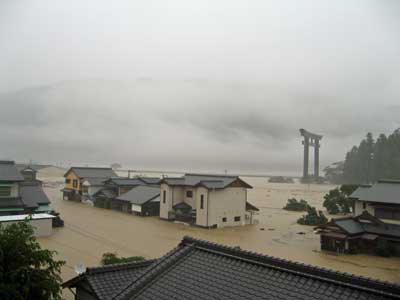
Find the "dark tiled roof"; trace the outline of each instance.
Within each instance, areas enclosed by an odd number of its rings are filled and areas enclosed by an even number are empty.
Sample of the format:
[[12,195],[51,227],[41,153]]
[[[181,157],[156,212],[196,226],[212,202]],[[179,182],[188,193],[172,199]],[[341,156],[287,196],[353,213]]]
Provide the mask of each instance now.
[[49,199],[45,193],[41,185],[23,185],[21,186],[20,187],[20,191],[22,200],[25,206],[31,208],[38,207],[40,203],[41,204],[50,204],[50,200]]
[[196,186],[200,185],[205,187],[209,189],[222,189],[228,186],[234,182],[238,180],[244,187],[251,188],[251,186],[242,180],[238,176],[216,175],[190,174],[186,174],[182,177],[178,178],[163,178],[160,182],[165,182],[169,185]]
[[69,172],[73,171],[79,178],[91,178],[89,177],[106,178],[117,177],[117,174],[110,168],[104,168],[84,167],[72,167],[66,172],[65,177]]
[[12,161],[0,161],[0,181],[23,181],[24,177],[22,175],[18,170],[14,162]]
[[351,198],[355,198],[362,201],[372,202],[385,203],[400,204],[400,181],[390,180],[381,180],[371,186],[361,186],[350,195]]
[[357,299],[400,299],[400,286],[397,285],[303,264],[233,248],[185,237],[179,246],[162,258],[155,262],[116,295],[113,299],[125,300],[132,299],[152,300],[159,299],[175,299],[179,300],[196,299],[219,299],[223,300],[240,299],[284,299],[288,300],[307,299],[340,299],[344,300]]
[[141,205],[149,201],[154,199],[160,195],[160,188],[158,187],[146,186],[137,186],[129,191],[117,197],[118,200],[127,201],[133,204],[140,205]]
[[137,177],[141,180],[148,184],[153,184],[151,185],[159,184],[160,182],[160,178],[156,177],[146,177],[140,176],[142,177]]
[[259,209],[250,203],[248,202],[246,202],[246,211],[259,211]]
[[87,268],[85,273],[68,281],[63,284],[63,287],[75,287],[82,282],[87,282],[100,300],[110,299],[119,292],[131,282],[136,279],[141,272],[154,262],[154,260],[148,260],[143,262],[138,262],[110,265],[101,267]]
[[102,186],[104,183],[108,178],[100,177],[88,177],[90,178],[85,178],[84,177],[83,182],[87,181],[91,186]]
[[9,198],[0,198],[0,208],[23,208],[23,203],[21,199],[21,197],[11,197]]
[[400,224],[392,224],[386,223],[369,214],[369,213],[365,211],[360,215],[355,217],[333,218],[328,224],[316,227],[318,229],[324,229],[329,228],[332,224],[337,226],[347,234],[354,236],[359,236],[363,234],[375,234],[400,238]]
[[117,193],[112,189],[106,188],[104,188],[96,192],[93,196],[96,197],[105,197],[111,199],[115,198],[117,195]]
[[119,186],[135,186],[147,184],[144,181],[138,178],[111,178],[105,182],[108,184],[113,184]]

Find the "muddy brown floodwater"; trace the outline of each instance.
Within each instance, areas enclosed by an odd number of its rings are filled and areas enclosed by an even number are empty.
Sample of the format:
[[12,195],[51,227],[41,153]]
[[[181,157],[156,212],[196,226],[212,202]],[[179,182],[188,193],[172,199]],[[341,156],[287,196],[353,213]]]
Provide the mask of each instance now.
[[[304,198],[312,205],[322,209],[323,195],[334,186],[326,185],[280,184],[266,182],[268,178],[242,178],[254,187],[248,194],[248,200],[261,209],[257,218],[260,224],[234,228],[214,229],[202,229],[160,220],[156,217],[140,217],[105,209],[91,207],[85,204],[62,200],[61,186],[46,187],[45,190],[52,202],[52,207],[60,213],[65,222],[65,227],[57,229],[51,237],[38,239],[42,246],[46,248],[58,251],[58,257],[66,261],[66,265],[62,268],[62,276],[65,281],[75,275],[73,268],[78,263],[82,263],[87,266],[97,266],[104,252],[116,252],[122,256],[130,256],[139,255],[148,258],[154,258],[159,257],[176,246],[185,235],[233,246],[239,246],[244,249],[288,259],[388,281],[400,283],[400,258],[390,258],[374,257],[363,255],[338,255],[321,252],[319,245],[319,236],[313,233],[313,227],[297,225],[296,221],[303,213],[289,212],[282,209],[289,197]],[[67,291],[63,295],[68,299],[73,299],[72,294]]]

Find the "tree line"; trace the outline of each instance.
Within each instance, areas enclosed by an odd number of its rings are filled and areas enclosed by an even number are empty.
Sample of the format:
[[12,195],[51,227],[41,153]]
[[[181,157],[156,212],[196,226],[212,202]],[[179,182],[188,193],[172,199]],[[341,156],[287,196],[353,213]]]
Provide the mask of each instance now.
[[346,155],[344,161],[335,163],[324,169],[326,179],[334,183],[365,184],[374,182],[380,179],[400,179],[400,127],[388,136],[381,133],[375,141],[372,133],[368,133],[358,146],[354,146]]

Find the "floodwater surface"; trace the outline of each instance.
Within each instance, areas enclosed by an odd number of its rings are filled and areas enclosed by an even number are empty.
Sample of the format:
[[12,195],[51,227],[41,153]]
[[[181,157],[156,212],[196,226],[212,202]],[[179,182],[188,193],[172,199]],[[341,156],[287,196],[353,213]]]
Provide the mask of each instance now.
[[[232,246],[239,246],[243,249],[292,260],[383,280],[400,283],[400,258],[387,258],[362,255],[338,255],[320,251],[319,236],[313,233],[313,227],[299,225],[295,222],[303,213],[286,211],[282,209],[288,198],[304,199],[317,208],[322,209],[323,196],[334,186],[326,185],[280,184],[267,182],[268,178],[253,178],[242,178],[254,187],[248,193],[248,201],[260,208],[260,212],[256,217],[258,224],[239,227],[218,229],[203,229],[161,220],[156,217],[141,217],[111,210],[92,207],[86,204],[62,200],[61,185],[54,184],[44,189],[52,201],[52,207],[61,214],[66,227],[55,229],[52,236],[38,239],[42,246],[49,249],[58,251],[58,258],[65,260],[66,264],[62,270],[62,278],[65,280],[75,276],[74,265],[81,262],[86,266],[98,266],[104,252],[116,252],[122,256],[143,256],[148,259],[160,257],[176,246],[185,235]],[[72,294],[67,291],[63,294],[68,299],[73,299]]]

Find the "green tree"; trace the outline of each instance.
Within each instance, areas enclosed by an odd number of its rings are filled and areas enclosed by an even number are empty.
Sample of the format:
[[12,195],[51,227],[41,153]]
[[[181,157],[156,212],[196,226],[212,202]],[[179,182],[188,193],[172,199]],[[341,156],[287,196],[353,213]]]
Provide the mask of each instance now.
[[290,199],[288,199],[287,203],[283,209],[291,211],[307,211],[308,205],[307,201],[306,201],[302,199],[299,201],[296,200],[298,199],[292,198]]
[[33,234],[33,227],[26,221],[24,221],[5,226],[0,225],[0,299],[5,300],[17,299],[36,300],[61,299],[61,286],[62,280],[60,276],[61,268],[65,262],[54,259],[55,251],[42,249]]
[[331,190],[324,196],[324,200],[323,205],[327,210],[329,214],[337,214],[341,213],[345,214],[350,213],[353,209],[354,201],[348,197],[354,192],[358,185],[343,185],[339,188],[336,188]]
[[328,220],[321,210],[317,212],[316,207],[312,207],[308,206],[307,212],[308,213],[297,220],[297,223],[301,225],[310,225],[315,226],[319,225],[326,224]]
[[115,253],[107,252],[108,253],[104,253],[102,257],[101,264],[104,265],[116,264],[120,263],[137,262],[143,261],[146,259],[145,258],[141,256],[123,257],[117,257],[119,256]]

